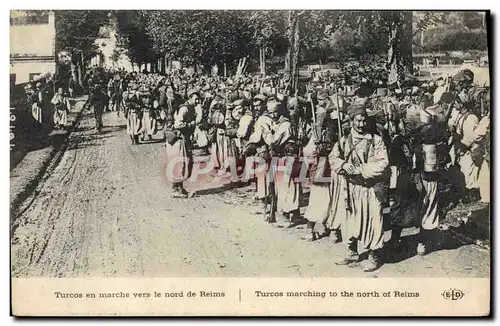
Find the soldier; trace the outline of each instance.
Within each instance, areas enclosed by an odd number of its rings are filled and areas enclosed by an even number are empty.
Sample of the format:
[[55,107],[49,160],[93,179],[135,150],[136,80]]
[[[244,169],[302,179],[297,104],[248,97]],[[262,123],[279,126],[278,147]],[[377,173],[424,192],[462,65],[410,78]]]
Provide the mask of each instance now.
[[[300,220],[300,199],[302,195],[302,187],[300,181],[295,180],[297,169],[300,165],[298,157],[297,135],[293,133],[293,128],[288,116],[285,114],[286,110],[286,106],[278,102],[273,101],[268,104],[268,110],[274,122],[271,130],[266,132],[263,136],[267,143],[270,145],[272,157],[271,166],[277,201],[275,206],[279,216],[283,216],[286,222],[292,223]],[[276,222],[272,220],[269,222]]]
[[212,101],[210,108],[211,128],[209,132],[209,138],[212,144],[211,153],[212,158],[212,163],[214,167],[215,172],[221,174],[224,172],[223,167],[225,166],[227,158],[226,152],[224,149],[226,148],[225,125],[225,118],[226,104],[223,98],[218,95]]
[[[269,177],[268,179],[269,164],[271,159],[269,146],[272,139],[264,137],[271,132],[273,125],[273,120],[271,116],[271,111],[268,109],[264,111],[260,110],[258,105],[256,108],[256,113],[262,112],[257,118],[252,133],[249,138],[248,144],[245,153],[246,158],[256,156],[252,162],[246,162],[248,167],[251,163],[254,167],[254,171],[258,171],[256,177],[257,177],[256,192],[254,199],[261,201],[265,206],[269,193]],[[262,107],[264,103],[261,99],[261,103]],[[265,215],[268,212],[264,211]],[[265,105],[269,108],[269,105]]]
[[406,199],[412,197],[408,195],[410,182],[410,172],[412,168],[412,153],[410,149],[404,121],[400,115],[393,101],[389,99],[382,101],[382,107],[383,125],[379,127],[380,133],[386,144],[389,158],[390,176],[388,187],[388,196],[384,211],[386,230],[391,230],[391,244],[395,246],[399,245],[399,241],[402,230],[401,226],[405,221]]
[[[332,198],[332,184],[330,181],[331,174],[329,164],[327,158],[338,138],[338,114],[329,101],[327,92],[323,91],[318,93],[318,105],[316,113],[316,123],[313,124],[311,137],[307,145],[304,149],[304,157],[312,162],[309,172],[310,172],[310,192],[309,203],[306,211],[304,217],[308,221],[307,228],[310,234],[305,239],[308,241],[314,241],[329,233],[329,228],[325,225],[329,218]],[[337,241],[335,229],[333,237],[335,242]]]
[[141,126],[141,114],[140,105],[137,92],[137,85],[132,81],[129,85],[129,89],[123,94],[124,108],[124,113],[127,120],[127,133],[130,137],[133,144],[139,144],[139,137]]
[[94,109],[94,116],[96,123],[95,130],[99,132],[103,127],[102,117],[104,109],[108,100],[103,82],[101,79],[95,79],[93,82],[93,86],[91,91],[91,95],[90,104]]
[[480,120],[476,129],[477,136],[476,141],[483,149],[484,153],[483,155],[483,159],[479,173],[478,178],[481,202],[486,203],[490,203],[490,166],[491,160],[490,155],[490,113],[488,108],[487,114]]
[[475,159],[475,153],[480,147],[476,141],[477,135],[476,131],[479,121],[478,117],[474,114],[472,104],[469,98],[467,80],[463,83],[459,81],[457,88],[458,93],[455,98],[454,107],[449,120],[448,125],[452,134],[452,139],[453,149],[451,154],[454,165],[459,171],[454,179],[457,181],[457,188],[463,193],[462,197],[468,200],[474,200],[479,199],[479,190],[478,177],[480,164]]
[[386,147],[381,137],[367,132],[367,116],[365,107],[361,104],[351,105],[348,113],[352,124],[350,134],[341,138],[335,145],[329,156],[329,162],[334,172],[345,174],[347,181],[346,219],[341,223],[342,237],[348,249],[346,257],[336,264],[345,265],[359,261],[357,247],[359,242],[362,247],[369,252],[369,257],[362,270],[369,272],[376,270],[382,265],[382,257],[381,252],[384,245],[382,206],[386,196],[384,187],[389,162]]
[[182,183],[188,179],[192,171],[192,138],[196,125],[196,117],[195,106],[201,102],[198,90],[190,90],[188,93],[188,101],[180,106],[174,113],[174,121],[173,130],[166,135],[167,141],[167,179],[172,182],[172,190],[171,197],[176,198],[194,197],[195,193],[186,191]]
[[421,113],[421,120],[422,126],[417,130],[417,134],[414,145],[415,159],[415,179],[417,188],[419,192],[419,197],[417,208],[417,217],[419,218],[420,228],[418,239],[417,253],[420,255],[425,255],[433,248],[439,222],[440,203],[438,196],[438,185],[443,179],[443,175],[448,158],[447,138],[445,114],[441,107],[447,107],[452,100],[452,94],[445,92],[442,95],[438,105],[425,108]]
[[225,124],[226,129],[225,130],[226,140],[227,160],[223,170],[230,168],[231,178],[232,176],[232,181],[237,181],[233,179],[238,175],[240,171],[242,166],[241,157],[241,145],[240,140],[237,133],[239,128],[239,124],[242,117],[244,113],[243,104],[244,100],[240,99],[233,102],[229,110],[226,111]]
[[160,106],[160,110],[163,106],[165,113],[165,124],[167,129],[173,128],[173,121],[174,121],[173,117],[174,113],[182,103],[182,99],[180,95],[174,92],[173,86],[167,86],[165,93],[166,98],[164,103],[162,107],[162,96],[160,91],[160,98],[159,102]]
[[203,156],[208,154],[208,148],[209,144],[208,135],[208,131],[210,127],[208,120],[208,116],[209,112],[208,107],[205,107],[201,102],[195,106],[196,121],[196,125],[193,137],[193,145],[197,150],[198,155]]
[[56,93],[52,99],[51,102],[54,107],[54,120],[55,128],[57,129],[61,128],[65,128],[67,123],[67,115],[71,108],[69,100],[64,92],[62,87],[59,87]]
[[[242,149],[246,147],[249,137],[252,131],[254,122],[255,122],[254,118],[254,114],[251,105],[246,105],[244,108],[244,113],[240,120],[239,119],[239,124],[237,132],[237,136],[240,142]],[[256,95],[260,97],[254,99],[254,103],[258,106],[260,106],[262,101],[263,100],[265,101],[265,98],[263,99],[262,96]],[[246,104],[246,101],[243,102]]]
[[45,100],[44,93],[42,89],[42,83],[38,81],[35,85],[35,89],[33,93],[32,111],[32,115],[34,119],[34,120],[38,122],[37,126],[40,131],[43,130],[45,119],[43,116],[43,109]]
[[153,104],[151,99],[152,95],[149,89],[144,85],[139,91],[139,104],[141,108],[141,114],[142,118],[141,121],[141,125],[142,141],[145,141],[147,135],[148,140],[151,141],[153,136],[156,132],[156,113],[153,107]]

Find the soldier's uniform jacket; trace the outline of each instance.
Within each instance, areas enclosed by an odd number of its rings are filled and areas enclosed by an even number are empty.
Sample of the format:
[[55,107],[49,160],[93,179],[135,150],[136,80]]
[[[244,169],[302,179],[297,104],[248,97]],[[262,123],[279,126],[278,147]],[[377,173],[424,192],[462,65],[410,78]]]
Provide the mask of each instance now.
[[292,125],[289,119],[285,116],[281,116],[277,122],[272,125],[272,131],[263,136],[269,140],[265,142],[271,144],[273,154],[281,157],[286,156],[295,156],[298,154],[298,150],[296,142],[296,136],[293,131]]
[[174,126],[173,124],[174,129],[180,131],[184,136],[186,141],[190,140],[190,139],[194,132],[196,115],[195,107],[189,103],[185,103],[180,106],[178,110],[175,111],[173,116],[174,118]]
[[140,112],[140,106],[138,102],[137,96],[135,91],[129,90],[128,90],[123,93],[123,100],[125,109],[125,113],[126,115],[130,112]]
[[267,113],[263,113],[262,115],[258,117],[253,128],[253,132],[250,136],[248,142],[256,146],[256,155],[262,158],[267,159],[269,158],[269,147],[272,142],[272,137],[264,137],[269,134],[273,135],[272,134],[273,126],[274,123],[272,119]]
[[170,97],[166,96],[164,100],[164,104],[162,107],[161,102],[161,92],[160,95],[160,108],[163,107],[165,111],[166,119],[166,127],[167,129],[171,129],[173,128],[174,120],[174,115],[175,111],[179,108],[180,105],[182,105],[182,101],[180,97],[176,94],[175,93],[173,97]]
[[333,148],[334,144],[338,141],[338,125],[336,120],[330,119],[326,119],[323,124],[323,127],[321,131],[321,139],[318,145],[318,155],[321,157],[327,157]]
[[239,121],[237,133],[237,137],[244,140],[248,140],[249,137],[252,130],[254,119],[253,120],[253,115],[251,111],[247,109],[245,113],[241,119]]
[[55,95],[51,102],[57,110],[65,110],[69,111],[70,109],[70,104],[68,98],[60,94],[55,94]]
[[239,126],[239,120],[237,120],[233,115],[233,111],[229,109],[226,113],[225,122],[226,135],[231,138],[237,138],[237,133]]
[[162,85],[158,90],[158,103],[160,108],[162,108],[165,106],[166,94],[166,86]]

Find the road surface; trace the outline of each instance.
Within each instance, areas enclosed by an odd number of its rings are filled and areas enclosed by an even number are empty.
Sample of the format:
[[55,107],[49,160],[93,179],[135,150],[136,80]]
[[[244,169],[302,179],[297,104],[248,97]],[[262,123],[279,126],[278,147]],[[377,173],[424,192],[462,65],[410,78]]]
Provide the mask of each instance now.
[[252,186],[232,190],[207,181],[192,185],[191,189],[199,190],[199,196],[189,199],[172,199],[163,174],[165,163],[165,148],[158,134],[153,142],[132,146],[126,133],[125,120],[114,113],[104,114],[105,129],[98,135],[92,129],[94,121],[88,112],[69,138],[69,145],[59,164],[39,187],[37,195],[24,204],[24,212],[16,219],[12,239],[12,277],[106,277],[245,276],[290,277],[294,276],[333,277],[489,277],[489,252],[472,245],[451,244],[447,248],[422,257],[413,255],[415,244],[412,236],[405,237],[403,242],[408,243],[410,248],[395,254],[392,260],[374,273],[364,273],[360,267],[337,266],[333,263],[345,254],[345,247],[340,243],[334,245],[328,237],[312,243],[300,239],[306,232],[304,225],[288,228],[278,228],[265,222],[262,215],[256,214],[260,207],[252,204]]

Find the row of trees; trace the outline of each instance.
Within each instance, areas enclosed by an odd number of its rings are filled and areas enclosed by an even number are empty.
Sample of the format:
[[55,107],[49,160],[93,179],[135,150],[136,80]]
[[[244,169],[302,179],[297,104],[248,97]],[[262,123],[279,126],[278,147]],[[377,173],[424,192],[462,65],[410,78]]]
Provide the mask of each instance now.
[[[101,26],[112,24],[116,29],[120,44],[132,61],[137,64],[151,63],[152,71],[164,71],[171,60],[178,60],[187,65],[219,66],[219,72],[225,67],[235,70],[239,58],[247,57],[249,68],[260,68],[262,73],[266,71],[266,62],[280,62],[288,75],[297,78],[299,63],[323,63],[333,60],[342,60],[349,56],[386,55],[387,63],[401,67],[398,71],[412,72],[412,48],[422,33],[436,26],[459,22],[467,28],[472,28],[484,21],[478,13],[461,13],[434,12],[416,13],[408,11],[343,11],[311,10],[289,11],[267,10],[257,11],[215,10],[157,11],[153,10],[119,11],[101,11],[81,10],[77,11],[61,11],[56,13],[57,49],[69,51],[71,55],[71,69],[75,80],[81,81],[83,63],[96,54],[95,40]],[[462,44],[457,41],[450,45]],[[295,85],[292,81],[291,92]]]
[[[316,59],[315,63],[326,62],[333,58],[339,60],[351,55],[387,52],[390,60],[405,66],[407,71],[411,73],[412,65],[412,12],[368,11],[318,11],[312,10],[290,11],[115,11],[117,31],[123,46],[128,50],[129,57],[135,62],[140,63],[153,62],[153,70],[164,70],[162,62],[173,59],[179,60],[188,65],[200,63],[206,67],[227,65],[229,69],[233,68],[239,58],[248,57],[251,65],[260,65],[261,71],[265,71],[266,58],[270,56],[284,57],[284,72],[292,77],[290,91],[295,90],[299,62],[306,63]],[[344,51],[333,51],[338,48]]]

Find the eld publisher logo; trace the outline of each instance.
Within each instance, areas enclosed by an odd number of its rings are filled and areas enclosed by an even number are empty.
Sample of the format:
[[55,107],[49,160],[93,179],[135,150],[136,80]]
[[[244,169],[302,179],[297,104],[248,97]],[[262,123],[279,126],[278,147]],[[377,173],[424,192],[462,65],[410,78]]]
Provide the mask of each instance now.
[[460,290],[456,289],[448,289],[450,290],[445,290],[442,294],[442,295],[445,299],[452,300],[459,300],[463,298],[464,297],[464,293]]

